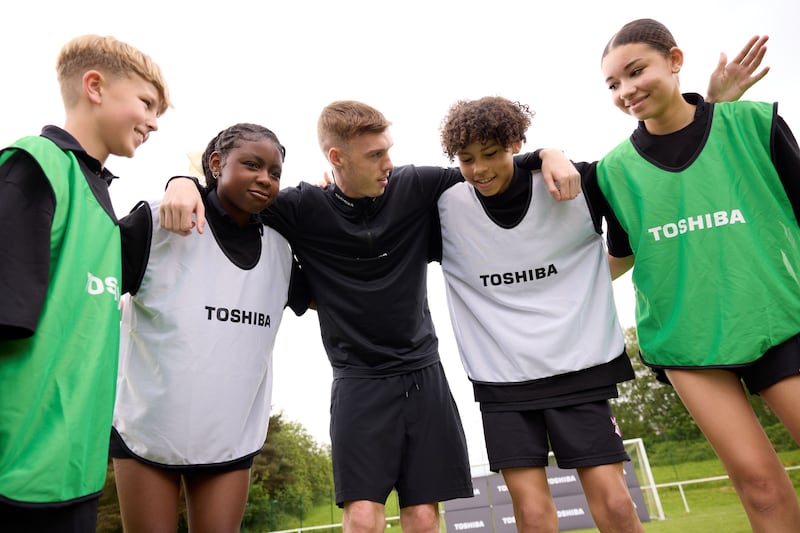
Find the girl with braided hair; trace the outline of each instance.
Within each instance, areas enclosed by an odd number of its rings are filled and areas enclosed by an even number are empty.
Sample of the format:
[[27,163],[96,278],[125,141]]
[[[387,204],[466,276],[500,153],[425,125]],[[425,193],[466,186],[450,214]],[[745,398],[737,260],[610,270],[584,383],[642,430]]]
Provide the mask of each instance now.
[[[189,526],[191,530],[238,531],[248,495],[250,466],[264,444],[269,419],[272,387],[272,353],[283,310],[288,303],[296,272],[288,242],[274,230],[263,226],[257,214],[273,203],[278,193],[285,150],[273,132],[259,125],[242,123],[226,128],[210,141],[201,159],[206,182],[204,200],[211,232],[182,237],[159,228],[159,203],[139,203],[129,218],[136,220],[127,231],[141,235],[139,251],[128,253],[126,274],[132,276],[130,298],[123,310],[120,359],[111,448],[124,531],[176,531],[181,484],[185,488]],[[299,303],[291,307],[300,315],[304,307]]]

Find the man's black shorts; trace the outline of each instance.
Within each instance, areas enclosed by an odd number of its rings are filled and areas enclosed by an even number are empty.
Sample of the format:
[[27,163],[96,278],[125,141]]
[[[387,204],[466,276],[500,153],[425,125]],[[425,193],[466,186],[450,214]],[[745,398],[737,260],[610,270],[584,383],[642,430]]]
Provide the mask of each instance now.
[[333,465],[337,505],[342,506],[349,501],[367,500],[384,504],[392,489],[397,488],[400,507],[438,502],[473,495],[470,467],[465,438],[458,411],[441,364],[437,363],[403,375],[381,378],[337,378],[332,385],[331,430]]

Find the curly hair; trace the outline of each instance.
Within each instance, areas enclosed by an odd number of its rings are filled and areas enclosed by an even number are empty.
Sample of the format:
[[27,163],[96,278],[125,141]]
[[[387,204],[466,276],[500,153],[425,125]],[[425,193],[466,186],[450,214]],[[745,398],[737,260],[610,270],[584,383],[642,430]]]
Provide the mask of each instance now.
[[459,151],[475,142],[483,144],[494,140],[506,149],[514,143],[526,141],[526,132],[530,126],[535,113],[526,105],[496,95],[475,100],[461,100],[452,105],[442,122],[440,138],[444,155],[452,162]]

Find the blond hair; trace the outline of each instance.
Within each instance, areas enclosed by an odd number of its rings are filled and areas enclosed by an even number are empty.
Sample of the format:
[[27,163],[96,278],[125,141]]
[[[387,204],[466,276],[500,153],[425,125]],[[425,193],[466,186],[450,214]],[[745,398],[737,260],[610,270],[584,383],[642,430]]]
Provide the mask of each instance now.
[[360,135],[372,133],[383,133],[391,124],[380,111],[364,103],[350,100],[332,102],[324,108],[318,120],[318,139],[320,147],[325,155],[332,146],[346,147],[352,139]]
[[78,97],[78,87],[83,74],[90,70],[97,70],[106,75],[130,77],[134,73],[154,86],[159,96],[156,115],[161,116],[168,108],[172,107],[166,82],[158,65],[147,55],[136,48],[113,37],[88,34],[73,38],[61,48],[56,64],[58,79],[64,103],[68,107],[74,104]]

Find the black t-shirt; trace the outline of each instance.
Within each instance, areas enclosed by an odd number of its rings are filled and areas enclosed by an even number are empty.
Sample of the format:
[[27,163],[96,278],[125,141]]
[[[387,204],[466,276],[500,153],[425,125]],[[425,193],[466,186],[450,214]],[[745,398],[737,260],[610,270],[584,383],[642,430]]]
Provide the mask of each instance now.
[[[441,257],[441,242],[437,203],[442,191],[463,180],[459,168],[419,167],[410,165],[393,168],[383,195],[372,198],[347,198],[336,185],[324,189],[306,183],[282,190],[277,200],[264,214],[264,221],[285,236],[290,243],[306,275],[317,309],[323,343],[336,377],[380,377],[400,374],[422,368],[439,361],[438,342],[427,301],[427,263]],[[514,158],[535,171],[542,165],[537,152]]]

